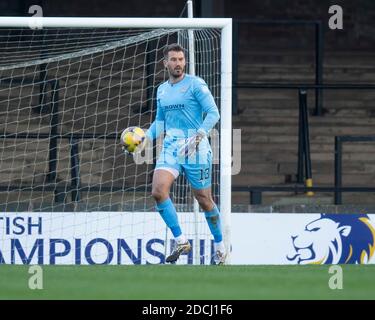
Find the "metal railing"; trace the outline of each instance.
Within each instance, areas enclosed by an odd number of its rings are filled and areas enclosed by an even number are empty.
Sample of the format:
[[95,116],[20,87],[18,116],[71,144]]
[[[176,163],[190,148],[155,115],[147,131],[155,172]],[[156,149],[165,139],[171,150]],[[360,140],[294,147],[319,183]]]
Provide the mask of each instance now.
[[[294,192],[295,194],[299,193],[316,192],[336,193],[349,192],[375,192],[375,187],[329,187],[331,186],[321,187],[317,186],[313,187],[308,187],[295,184],[291,186],[232,186],[232,192],[249,192],[249,204],[254,205],[262,205],[262,194],[268,192]],[[342,204],[343,203],[334,201],[336,205]]]
[[[342,204],[341,192],[375,192],[375,187],[358,187],[352,186],[346,187],[342,187],[342,168],[341,163],[342,143],[348,141],[354,142],[375,141],[375,136],[349,136],[335,137],[335,177],[334,186],[314,187],[307,182],[311,179],[312,182],[310,145],[307,100],[307,90],[313,90],[318,87],[322,90],[375,90],[375,84],[330,84],[324,85],[302,84],[248,84],[243,87],[250,88],[275,89],[298,90],[299,96],[299,128],[298,151],[297,178],[297,184],[293,186],[233,186],[231,191],[245,191],[249,192],[250,196],[249,200],[251,204],[261,204],[263,192],[294,192],[298,193],[305,192],[311,195],[311,192],[330,192],[334,193],[334,204]],[[304,179],[307,186],[298,185],[298,183],[303,183]]]
[[[351,136],[347,135],[345,136],[335,136],[335,204],[342,204],[342,190],[346,188],[342,188],[342,146],[344,142],[375,142],[375,136]],[[374,192],[375,188],[368,188],[367,191],[362,192]]]
[[306,182],[306,186],[312,186],[312,171],[311,158],[310,147],[309,124],[308,115],[307,98],[307,94],[306,90],[301,89],[299,92],[299,120],[298,124],[299,128],[298,132],[298,154],[297,177],[297,182],[300,183]]

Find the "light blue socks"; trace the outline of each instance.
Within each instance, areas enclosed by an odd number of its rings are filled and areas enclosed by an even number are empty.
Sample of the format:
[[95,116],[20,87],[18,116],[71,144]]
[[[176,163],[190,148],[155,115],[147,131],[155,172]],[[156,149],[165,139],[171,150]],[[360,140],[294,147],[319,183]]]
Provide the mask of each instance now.
[[220,218],[220,214],[218,209],[216,205],[215,205],[211,211],[207,211],[205,212],[205,216],[211,232],[214,238],[214,242],[217,243],[221,242],[223,237],[222,236],[222,232]]
[[[156,205],[156,207],[167,226],[169,227],[172,233],[175,238],[179,238],[182,234],[182,232],[178,220],[177,214],[174,206],[170,198],[169,198],[164,201]],[[206,211],[205,216],[210,230],[214,238],[214,243],[220,243],[223,239],[222,235],[222,231],[220,219],[220,214],[216,204],[211,211]]]

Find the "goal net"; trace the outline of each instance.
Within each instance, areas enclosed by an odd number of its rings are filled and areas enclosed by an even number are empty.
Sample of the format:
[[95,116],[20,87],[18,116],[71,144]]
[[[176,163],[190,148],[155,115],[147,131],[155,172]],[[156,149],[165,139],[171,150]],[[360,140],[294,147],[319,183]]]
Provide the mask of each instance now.
[[[158,85],[167,80],[167,73],[162,64],[164,47],[168,44],[178,42],[188,49],[188,29],[183,27],[163,28],[130,28],[96,27],[44,27],[38,30],[25,27],[1,27],[0,32],[0,163],[0,205],[4,215],[0,222],[2,231],[0,263],[42,263],[161,263],[172,247],[171,235],[155,210],[155,204],[151,196],[152,176],[161,139],[157,143],[146,161],[140,161],[122,152],[119,140],[122,130],[133,125],[147,129],[155,118],[156,110],[155,98]],[[195,245],[193,254],[182,259],[180,263],[210,263],[212,240],[202,212],[198,217],[194,212],[191,188],[183,175],[176,180],[171,194],[184,232]],[[195,58],[195,73],[206,81],[221,112],[221,74],[221,30],[217,28],[200,28],[194,28]],[[221,208],[220,137],[220,122],[210,135],[214,158],[212,189],[215,201]],[[18,230],[21,236],[18,246],[8,240]],[[38,242],[40,237],[39,226],[44,236],[43,243]],[[53,243],[54,238],[61,239]]]

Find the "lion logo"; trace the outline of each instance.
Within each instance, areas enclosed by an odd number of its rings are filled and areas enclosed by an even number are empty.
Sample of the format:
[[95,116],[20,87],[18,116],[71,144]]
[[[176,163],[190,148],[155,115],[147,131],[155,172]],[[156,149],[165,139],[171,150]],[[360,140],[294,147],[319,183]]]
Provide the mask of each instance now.
[[292,240],[294,251],[291,255],[287,255],[287,260],[303,264],[367,264],[374,254],[375,246],[375,229],[371,224],[367,215],[363,214],[322,214],[320,218],[311,222],[306,225],[304,230],[297,235],[292,236]]

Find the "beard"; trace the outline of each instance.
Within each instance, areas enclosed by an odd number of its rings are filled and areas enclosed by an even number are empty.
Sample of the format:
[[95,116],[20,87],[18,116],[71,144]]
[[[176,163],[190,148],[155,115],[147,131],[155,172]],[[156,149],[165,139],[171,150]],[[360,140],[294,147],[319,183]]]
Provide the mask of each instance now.
[[174,68],[176,69],[171,69],[169,70],[170,76],[174,78],[179,78],[182,74],[183,76],[184,70],[184,68]]

